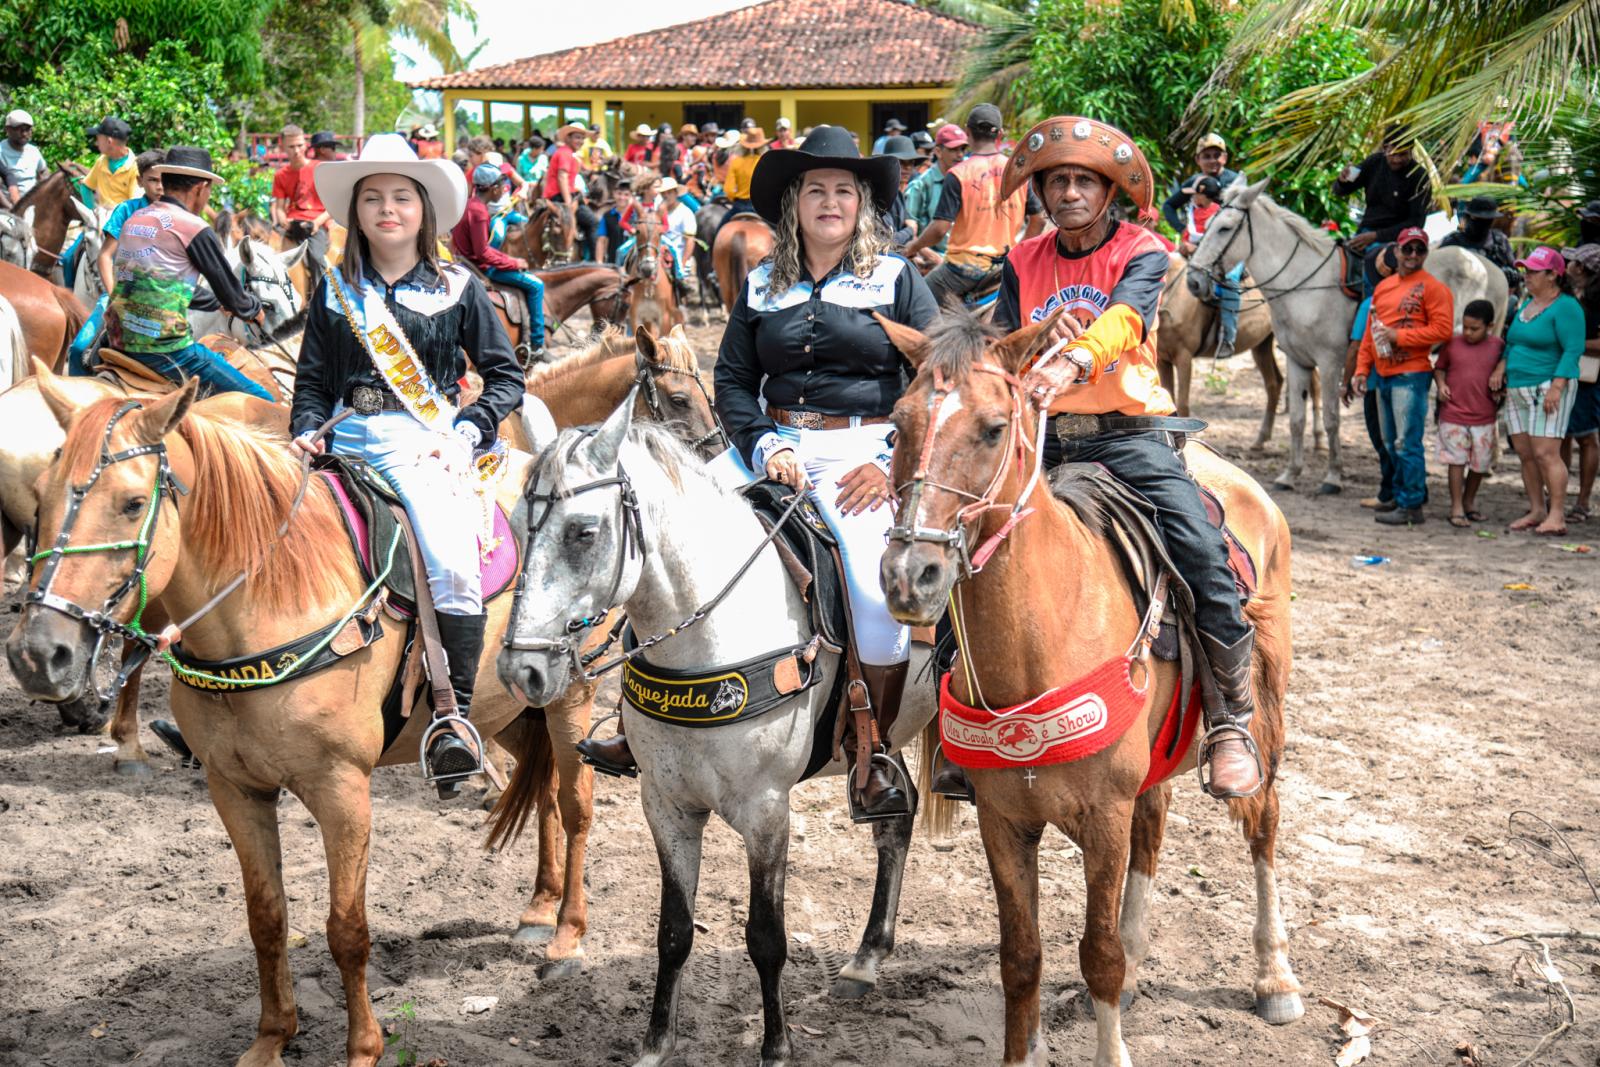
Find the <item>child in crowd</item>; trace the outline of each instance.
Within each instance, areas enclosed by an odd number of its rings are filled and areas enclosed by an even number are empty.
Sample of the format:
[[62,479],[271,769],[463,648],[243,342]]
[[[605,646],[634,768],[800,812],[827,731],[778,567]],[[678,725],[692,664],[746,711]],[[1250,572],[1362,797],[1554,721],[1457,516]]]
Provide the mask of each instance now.
[[1200,179],[1192,190],[1187,222],[1183,236],[1184,255],[1192,254],[1204,235],[1207,225],[1220,209],[1221,185],[1217,178],[1208,175]]
[[1438,462],[1448,466],[1451,503],[1450,524],[1464,528],[1486,519],[1475,507],[1476,494],[1489,469],[1496,444],[1497,399],[1490,387],[1490,377],[1503,358],[1504,341],[1490,334],[1494,316],[1493,305],[1481,299],[1469,302],[1463,311],[1462,330],[1440,349],[1433,372],[1441,403],[1437,416]]

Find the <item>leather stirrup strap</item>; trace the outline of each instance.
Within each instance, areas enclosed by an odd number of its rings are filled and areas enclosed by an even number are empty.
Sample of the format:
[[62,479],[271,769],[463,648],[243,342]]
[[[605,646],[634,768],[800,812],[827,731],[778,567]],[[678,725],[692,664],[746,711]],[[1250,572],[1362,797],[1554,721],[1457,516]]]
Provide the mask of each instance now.
[[421,558],[417,536],[403,507],[389,504],[391,510],[406,533],[415,582],[415,607],[423,641],[423,655],[432,698],[435,717],[457,714],[454,690],[450,683],[448,670],[426,570]]

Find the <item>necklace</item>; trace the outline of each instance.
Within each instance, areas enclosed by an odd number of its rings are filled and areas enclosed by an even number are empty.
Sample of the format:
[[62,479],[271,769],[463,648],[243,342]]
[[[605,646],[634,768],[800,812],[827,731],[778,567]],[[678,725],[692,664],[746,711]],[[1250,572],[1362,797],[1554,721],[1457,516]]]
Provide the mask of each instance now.
[[1553,297],[1541,302],[1531,298],[1518,314],[1519,321],[1525,324],[1529,323],[1536,318],[1553,303],[1555,298]]

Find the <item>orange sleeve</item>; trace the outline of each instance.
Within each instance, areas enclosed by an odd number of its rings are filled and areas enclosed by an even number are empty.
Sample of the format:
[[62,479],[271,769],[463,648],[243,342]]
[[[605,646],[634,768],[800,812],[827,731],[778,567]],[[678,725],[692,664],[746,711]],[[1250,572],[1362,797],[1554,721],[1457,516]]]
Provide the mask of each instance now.
[[1355,378],[1365,378],[1371,371],[1376,354],[1375,346],[1372,336],[1372,316],[1369,312],[1367,326],[1362,337],[1358,354],[1355,374]]
[[1424,286],[1423,295],[1425,322],[1420,326],[1399,328],[1396,332],[1396,342],[1399,347],[1409,350],[1420,349],[1429,349],[1450,339],[1453,334],[1454,324],[1453,296],[1448,288],[1435,280]]
[[1070,346],[1093,355],[1094,364],[1089,376],[1090,382],[1097,381],[1105,368],[1142,343],[1145,336],[1144,320],[1135,309],[1125,304],[1113,304],[1091,324]]

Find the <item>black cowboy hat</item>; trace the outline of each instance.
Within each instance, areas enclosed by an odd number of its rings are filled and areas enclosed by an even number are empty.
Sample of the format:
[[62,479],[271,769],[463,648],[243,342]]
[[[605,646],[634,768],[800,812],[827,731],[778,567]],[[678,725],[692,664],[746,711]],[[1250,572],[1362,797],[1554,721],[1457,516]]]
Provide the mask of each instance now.
[[1460,211],[1467,217],[1473,218],[1494,220],[1500,216],[1500,207],[1493,197],[1482,195],[1472,197]]
[[843,169],[865,179],[871,187],[877,210],[886,210],[899,190],[900,163],[891,156],[862,157],[848,130],[836,126],[820,125],[797,148],[768,151],[758,162],[751,179],[751,199],[756,212],[770,223],[779,223],[783,195],[793,181],[804,172],[813,169]]
[[911,137],[900,135],[893,135],[885,138],[883,149],[879,155],[893,158],[900,161],[916,161],[922,158],[916,149],[915,143]]

